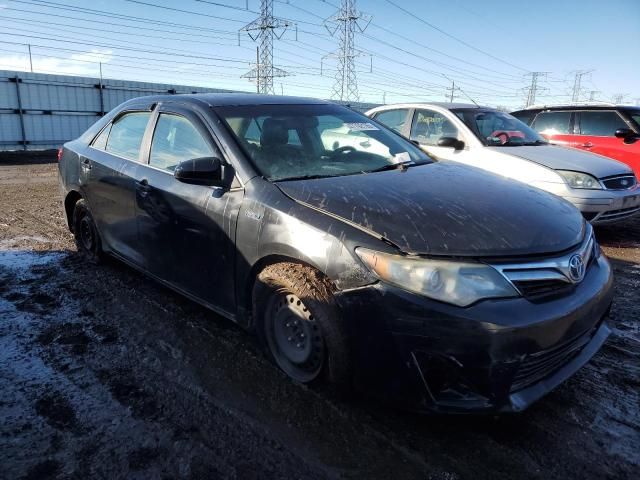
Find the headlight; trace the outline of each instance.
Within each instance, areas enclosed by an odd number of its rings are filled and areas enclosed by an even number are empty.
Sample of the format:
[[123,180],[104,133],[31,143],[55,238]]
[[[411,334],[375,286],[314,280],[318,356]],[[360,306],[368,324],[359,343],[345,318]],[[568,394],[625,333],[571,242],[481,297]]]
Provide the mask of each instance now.
[[598,180],[594,177],[588,174],[579,172],[569,171],[557,170],[557,173],[562,176],[571,188],[580,189],[602,189],[602,187]]
[[481,299],[500,297],[514,297],[519,295],[505,278],[492,267],[479,263],[426,259],[406,257],[378,252],[363,248],[357,248],[356,253],[375,275],[382,280],[406,290],[440,301],[465,307]]

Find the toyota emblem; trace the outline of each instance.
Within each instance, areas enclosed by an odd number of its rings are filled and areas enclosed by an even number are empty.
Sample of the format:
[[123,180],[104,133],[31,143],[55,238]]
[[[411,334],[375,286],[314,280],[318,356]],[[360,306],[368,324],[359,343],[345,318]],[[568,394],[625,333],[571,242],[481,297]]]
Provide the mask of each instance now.
[[571,278],[574,282],[580,282],[584,277],[585,272],[585,268],[584,261],[581,255],[575,254],[570,258],[569,263],[569,274]]

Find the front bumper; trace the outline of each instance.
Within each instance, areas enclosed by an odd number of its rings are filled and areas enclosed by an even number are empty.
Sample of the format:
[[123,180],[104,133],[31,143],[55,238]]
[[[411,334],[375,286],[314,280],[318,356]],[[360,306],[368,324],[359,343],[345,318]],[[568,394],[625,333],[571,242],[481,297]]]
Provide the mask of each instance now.
[[574,204],[592,224],[597,224],[610,223],[622,220],[632,216],[640,212],[640,189],[638,187],[628,190],[586,190],[582,191],[574,190],[563,196],[567,200]]
[[465,308],[440,303],[382,283],[341,293],[338,301],[349,319],[356,372],[356,385],[365,391],[380,395],[413,410],[452,412],[500,412],[521,411],[571,376],[595,354],[611,332],[606,321],[613,295],[611,266],[602,254],[590,267],[584,280],[565,296],[535,303],[524,298],[486,300]]

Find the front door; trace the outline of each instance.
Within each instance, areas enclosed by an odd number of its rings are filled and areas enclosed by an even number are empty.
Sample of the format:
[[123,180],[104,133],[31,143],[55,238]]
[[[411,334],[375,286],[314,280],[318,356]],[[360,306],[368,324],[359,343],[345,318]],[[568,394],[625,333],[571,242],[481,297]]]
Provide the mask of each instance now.
[[139,237],[146,250],[146,269],[154,275],[222,310],[232,312],[235,305],[234,283],[233,279],[235,258],[235,229],[239,207],[245,192],[240,188],[221,189],[214,187],[182,183],[174,178],[173,171],[180,162],[201,157],[217,157],[224,161],[213,137],[197,114],[190,111],[160,105],[148,152],[148,163],[141,165],[136,178],[136,208]]
[[594,110],[592,111],[581,111],[577,113],[576,123],[577,127],[576,143],[576,147],[587,151],[623,161],[630,147],[622,139],[615,137],[616,130],[629,127],[622,117],[615,111],[611,110]]
[[466,163],[470,158],[464,149],[457,150],[453,147],[443,147],[438,145],[438,141],[444,137],[452,137],[463,141],[463,139],[458,129],[451,120],[441,113],[428,109],[417,109],[414,113],[413,120],[411,126],[410,139],[419,143],[420,147],[429,154],[437,159],[444,160],[452,160]]

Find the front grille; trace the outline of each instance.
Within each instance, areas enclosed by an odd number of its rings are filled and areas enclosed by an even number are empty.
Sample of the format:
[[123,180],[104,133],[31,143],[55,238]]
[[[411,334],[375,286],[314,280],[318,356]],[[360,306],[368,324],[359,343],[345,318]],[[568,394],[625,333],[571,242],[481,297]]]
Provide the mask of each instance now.
[[563,366],[574,358],[591,339],[598,327],[594,327],[591,331],[585,333],[577,336],[572,339],[550,348],[526,356],[522,361],[512,383],[511,391],[514,392],[534,383],[554,373]]
[[599,248],[595,239],[591,225],[587,223],[587,230],[585,238],[579,246],[570,252],[558,256],[528,261],[490,263],[493,267],[505,277],[524,298],[541,301],[555,297],[570,294],[577,284],[581,282],[588,273],[594,261],[599,255]]
[[602,179],[602,182],[606,189],[613,190],[624,190],[629,189],[635,186],[637,182],[636,177],[632,174],[626,175],[613,177]]
[[609,211],[604,213],[597,217],[596,221],[602,221],[617,220],[632,216],[640,211],[640,207],[632,207],[628,208]]
[[564,295],[573,289],[574,285],[562,280],[520,280],[512,282],[514,285],[522,295],[524,297],[531,300],[546,298],[557,295]]

